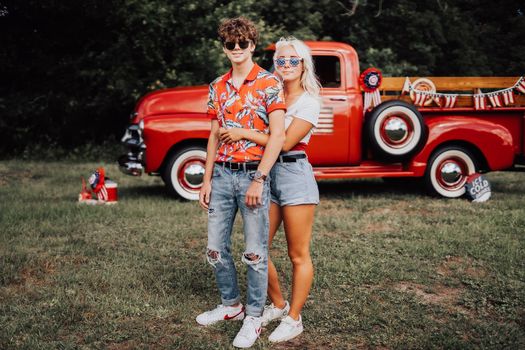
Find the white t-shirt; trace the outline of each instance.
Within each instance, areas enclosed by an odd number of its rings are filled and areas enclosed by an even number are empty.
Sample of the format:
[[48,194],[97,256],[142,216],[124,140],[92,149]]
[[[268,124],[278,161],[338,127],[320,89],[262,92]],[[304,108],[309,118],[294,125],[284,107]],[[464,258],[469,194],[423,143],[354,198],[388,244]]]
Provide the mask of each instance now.
[[287,111],[285,115],[285,129],[288,129],[294,118],[299,118],[308,122],[314,126],[307,134],[299,143],[308,144],[315,127],[317,126],[321,106],[319,101],[306,92],[304,92],[291,106],[287,107]]

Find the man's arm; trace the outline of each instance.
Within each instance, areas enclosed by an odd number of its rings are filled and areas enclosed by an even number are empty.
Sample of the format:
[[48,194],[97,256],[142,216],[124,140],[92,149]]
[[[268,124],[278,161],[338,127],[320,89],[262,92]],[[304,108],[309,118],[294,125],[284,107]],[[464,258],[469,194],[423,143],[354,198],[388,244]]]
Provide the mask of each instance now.
[[205,171],[203,179],[203,184],[200,191],[199,196],[199,202],[202,208],[207,210],[209,205],[210,198],[211,192],[211,181],[215,159],[219,142],[219,124],[217,119],[211,119],[211,130],[207,146],[207,154],[206,158]]
[[[261,161],[258,167],[258,171],[267,176],[280,153],[285,141],[285,134],[284,119],[285,111],[281,109],[273,110],[269,115],[269,121],[270,135]],[[252,181],[246,193],[246,204],[253,207],[262,204],[262,197],[263,181]]]

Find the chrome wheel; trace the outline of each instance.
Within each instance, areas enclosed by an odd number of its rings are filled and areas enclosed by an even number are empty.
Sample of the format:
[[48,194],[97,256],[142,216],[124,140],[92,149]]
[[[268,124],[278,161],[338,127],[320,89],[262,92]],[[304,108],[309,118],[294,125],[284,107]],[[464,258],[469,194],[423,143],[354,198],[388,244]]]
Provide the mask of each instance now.
[[187,148],[180,151],[172,157],[168,163],[164,173],[164,178],[169,191],[187,200],[198,200],[199,192],[202,185],[205,167],[206,156],[206,152],[204,148],[195,146],[196,147]]
[[433,192],[441,196],[448,198],[454,198],[461,197],[465,192],[465,184],[469,175],[475,174],[476,169],[475,159],[468,150],[462,147],[449,146],[439,151],[432,156],[427,166],[427,174],[426,178],[429,189]]
[[426,139],[426,129],[421,114],[412,106],[402,101],[392,100],[383,103],[370,112],[365,121],[365,129],[369,138],[369,143],[376,156],[385,160],[398,161],[406,160],[420,149]]

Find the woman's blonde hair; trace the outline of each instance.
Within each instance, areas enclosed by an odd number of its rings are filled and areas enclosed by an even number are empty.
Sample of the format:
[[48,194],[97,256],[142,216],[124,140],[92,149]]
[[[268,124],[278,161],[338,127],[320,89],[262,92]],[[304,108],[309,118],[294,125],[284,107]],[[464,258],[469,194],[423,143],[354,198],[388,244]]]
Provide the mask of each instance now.
[[[320,93],[321,85],[316,75],[312,57],[309,47],[302,41],[292,36],[288,37],[281,37],[279,41],[276,43],[276,47],[274,55],[274,59],[276,60],[279,49],[284,46],[292,46],[296,51],[298,56],[303,59],[303,64],[304,70],[301,76],[301,85],[303,89],[315,98],[320,98]],[[277,74],[280,71],[276,70]]]

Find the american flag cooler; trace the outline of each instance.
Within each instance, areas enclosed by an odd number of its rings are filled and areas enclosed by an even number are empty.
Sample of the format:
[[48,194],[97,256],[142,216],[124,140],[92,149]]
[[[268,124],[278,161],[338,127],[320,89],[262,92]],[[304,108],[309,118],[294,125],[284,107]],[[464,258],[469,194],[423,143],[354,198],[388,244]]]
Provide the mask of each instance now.
[[97,197],[99,200],[103,200],[109,203],[116,203],[118,200],[118,193],[117,189],[118,187],[116,182],[110,180],[106,180],[104,185],[99,189],[101,190],[97,193]]

